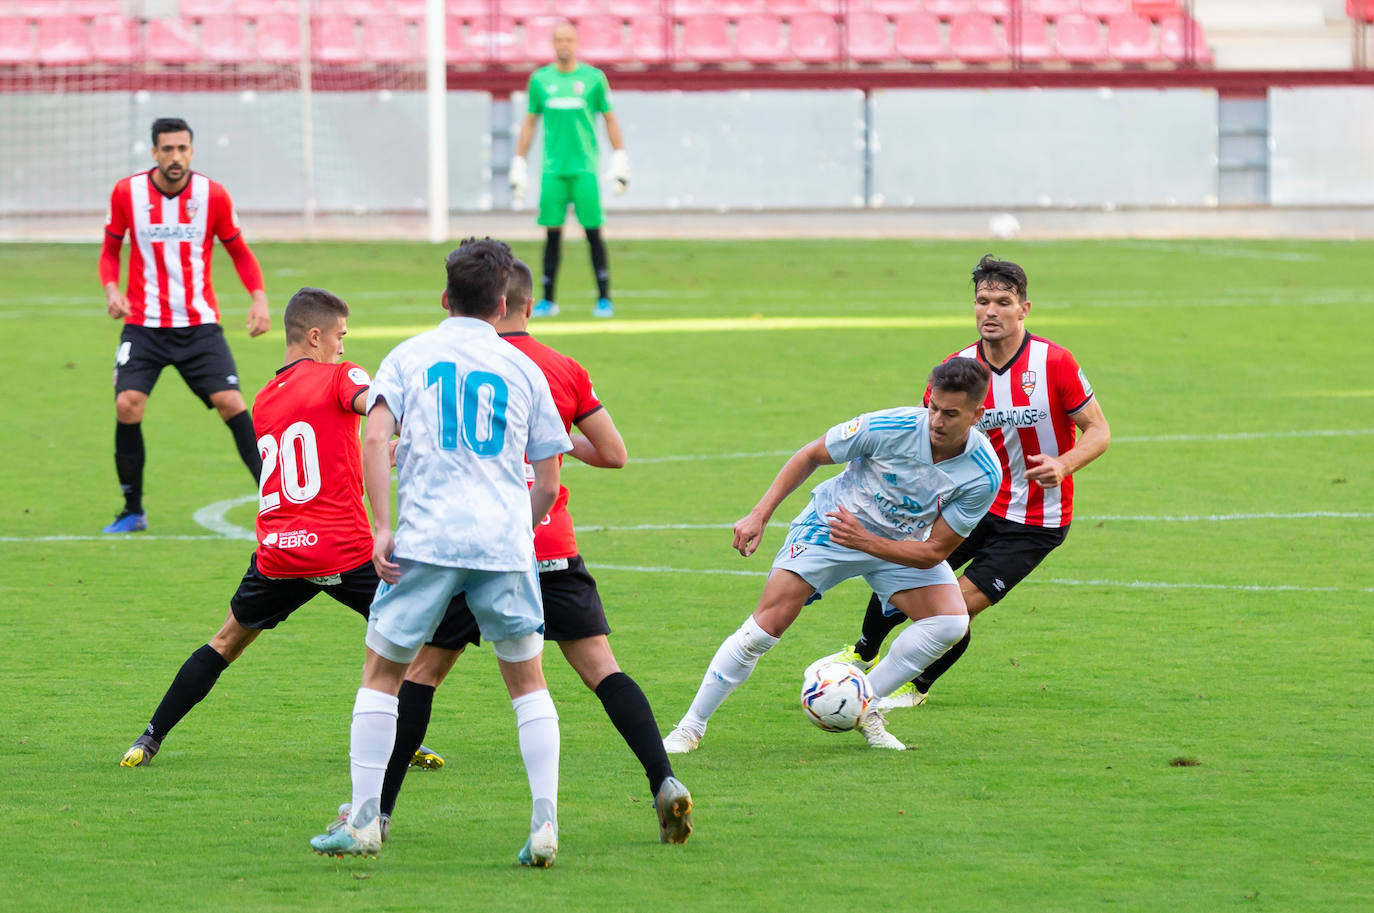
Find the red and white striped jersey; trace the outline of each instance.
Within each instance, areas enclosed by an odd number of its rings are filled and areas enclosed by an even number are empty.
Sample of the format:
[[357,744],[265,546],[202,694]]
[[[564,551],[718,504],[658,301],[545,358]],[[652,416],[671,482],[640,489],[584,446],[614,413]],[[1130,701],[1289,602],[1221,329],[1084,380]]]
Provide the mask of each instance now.
[[125,323],[154,328],[183,327],[219,322],[219,312],[210,277],[213,240],[232,241],[240,232],[231,199],[221,184],[193,171],[187,184],[177,195],[165,196],[154,184],[149,170],[118,181],[113,191],[106,221],[106,232],[118,241],[128,232],[132,234],[127,297],[131,309]]
[[980,343],[974,343],[948,357],[976,358],[991,370],[991,382],[985,402],[985,414],[978,427],[987,437],[998,455],[1003,471],[1001,487],[989,513],[1028,526],[1055,528],[1067,526],[1072,520],[1073,476],[1066,477],[1058,487],[1045,488],[1026,479],[1027,457],[1040,454],[1059,456],[1073,447],[1077,429],[1071,416],[1093,400],[1093,390],[1070,351],[1047,339],[1028,334],[1011,362],[999,370],[987,362]]

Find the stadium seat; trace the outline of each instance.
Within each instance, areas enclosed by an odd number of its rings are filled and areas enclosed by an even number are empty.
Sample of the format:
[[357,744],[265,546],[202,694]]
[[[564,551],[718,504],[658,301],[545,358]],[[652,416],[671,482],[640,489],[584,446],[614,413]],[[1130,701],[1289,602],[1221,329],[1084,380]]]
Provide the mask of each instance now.
[[1358,20],[1362,19],[1365,22],[1374,22],[1374,0],[1346,0],[1346,13],[1350,18]]
[[846,53],[849,59],[862,63],[878,63],[899,59],[895,49],[894,40],[887,17],[879,13],[867,13],[857,12],[850,14],[846,21],[845,40]]
[[490,0],[446,0],[445,5],[446,16],[453,16],[466,19],[491,16],[492,6]]
[[463,64],[476,62],[477,58],[473,50],[468,43],[466,37],[464,19],[454,15],[446,15],[445,20],[445,58],[447,64]]
[[767,12],[777,16],[786,17],[795,16],[817,11],[816,4],[809,0],[765,0]]
[[1214,59],[1207,45],[1201,24],[1196,20],[1181,16],[1171,16],[1160,21],[1160,48],[1164,58],[1175,63],[1182,63],[1187,61],[1187,38],[1191,31],[1193,62],[1204,65],[1210,65]]
[[784,31],[782,20],[776,16],[767,13],[741,16],[736,23],[736,45],[739,58],[753,64],[776,64],[791,60],[791,55]]
[[296,15],[279,14],[258,17],[255,32],[255,44],[258,59],[264,62],[282,64],[299,62],[300,54],[300,41],[298,21]]
[[1023,14],[1020,18],[1020,32],[1018,46],[1012,50],[1018,50],[1023,61],[1035,63],[1045,62],[1056,57],[1049,35],[1048,23],[1045,17],[1039,15]]
[[1154,21],[1159,21],[1166,17],[1180,15],[1182,11],[1178,0],[1133,0],[1133,8],[1135,12]]
[[671,21],[667,17],[657,16],[642,16],[631,20],[630,41],[630,54],[635,61],[647,65],[658,65],[670,60],[673,36]]
[[606,7],[609,14],[632,20],[644,16],[658,16],[666,13],[666,0],[607,0]]
[[266,16],[283,15],[297,16],[298,12],[296,0],[236,0],[234,10],[238,15],[255,20]]
[[201,57],[205,60],[218,63],[233,64],[249,63],[257,58],[249,37],[246,20],[239,16],[219,14],[201,19],[200,38]]
[[950,20],[957,16],[967,14],[975,11],[975,0],[927,0],[923,5],[925,11],[943,20]]
[[176,65],[194,63],[201,58],[194,27],[191,21],[178,18],[155,18],[148,21],[145,34],[145,52],[148,59],[158,63]]
[[32,19],[37,19],[64,16],[68,13],[65,0],[12,0],[7,11],[7,15]]
[[[485,63],[510,64],[524,61],[524,45],[517,39],[515,19],[504,16],[493,22],[488,18],[475,19],[470,21],[467,41],[472,54],[479,61]],[[552,51],[546,50],[545,57]]]
[[951,54],[946,49],[942,35],[940,22],[932,12],[916,11],[898,16],[895,21],[895,49],[901,58],[914,62],[931,62],[950,58]]
[[363,21],[363,54],[368,61],[378,64],[397,65],[416,62],[424,59],[422,51],[416,47],[411,35],[410,25],[406,19],[394,15],[369,17]]
[[30,64],[36,60],[36,43],[33,29],[28,18],[10,16],[0,20],[0,65],[9,64]]
[[766,11],[766,0],[714,0],[712,11],[734,18],[745,15],[760,14]]
[[527,20],[522,25],[522,39],[517,48],[520,59],[526,62],[543,64],[551,62],[553,58],[552,37],[554,28],[561,19],[551,16],[546,16]]
[[577,21],[580,33],[581,27],[581,21],[584,17],[599,16],[605,14],[604,4],[599,0],[557,0],[554,5],[555,13],[560,17]]
[[1100,21],[1096,17],[1080,13],[1071,13],[1060,17],[1056,20],[1055,45],[1058,56],[1071,63],[1082,64],[1095,64],[1110,60],[1106,41]]
[[792,18],[789,42],[793,56],[798,60],[807,63],[833,63],[838,61],[840,57],[839,36],[835,20],[830,14],[822,13],[801,14]]
[[[880,13],[891,18],[908,13],[917,11],[922,7],[920,3],[913,0],[869,0],[867,9],[871,12]],[[858,9],[858,3],[854,3],[854,8]]]
[[1132,12],[1132,0],[1081,0],[1081,12],[1086,15],[1092,16],[1104,21],[1116,15],[1122,15]]
[[1149,19],[1136,13],[1129,13],[1112,17],[1109,21],[1107,39],[1109,52],[1114,59],[1124,64],[1138,64],[1160,59],[1161,55],[1158,38]]
[[395,15],[413,22],[424,22],[426,9],[426,0],[392,0],[391,9]]
[[498,8],[500,16],[521,20],[557,15],[554,6],[549,0],[499,0]]
[[976,0],[975,6],[976,12],[990,15],[999,20],[1005,19],[1011,15],[1012,7],[1012,0]]
[[623,33],[622,22],[618,17],[603,15],[584,17],[578,21],[579,55],[594,65],[623,63],[629,60]]
[[683,58],[689,61],[702,64],[719,64],[735,59],[735,52],[732,46],[727,17],[710,14],[693,16],[683,21],[681,40]]
[[91,19],[97,16],[123,14],[125,6],[122,0],[66,0],[66,14],[85,19]]
[[49,66],[75,65],[88,63],[92,57],[87,21],[77,16],[70,15],[66,17],[40,19],[37,24],[36,48],[38,63]]
[[1024,13],[1052,18],[1079,12],[1079,0],[1023,0],[1022,7]]
[[670,8],[674,18],[683,19],[690,17],[708,15],[714,12],[711,0],[671,0]]
[[114,64],[127,63],[135,59],[139,53],[138,23],[130,18],[122,15],[96,16],[91,23],[91,42],[95,59],[100,62]]
[[1010,54],[1006,38],[999,29],[992,15],[985,13],[975,13],[959,17],[951,23],[949,38],[949,52],[958,60],[968,63],[989,63],[1008,60]]
[[233,0],[180,0],[178,8],[182,18],[201,20],[210,17],[230,15],[234,12],[234,5]]
[[342,65],[351,65],[362,62],[362,53],[358,37],[354,18],[339,16],[325,16],[312,19],[311,46],[311,55],[314,60],[327,64]]

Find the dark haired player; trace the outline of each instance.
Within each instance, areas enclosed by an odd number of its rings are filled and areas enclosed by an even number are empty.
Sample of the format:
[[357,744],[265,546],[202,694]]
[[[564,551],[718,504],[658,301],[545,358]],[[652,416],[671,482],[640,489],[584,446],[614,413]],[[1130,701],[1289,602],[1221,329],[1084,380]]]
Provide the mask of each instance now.
[[[241,655],[263,630],[274,628],[321,591],[365,617],[379,581],[372,563],[372,537],[362,502],[362,467],[357,431],[370,376],[358,364],[340,361],[349,308],[340,298],[323,289],[303,288],[293,296],[285,311],[287,343],[284,365],[255,397],[255,425],[264,466],[256,525],[257,545],[221,629],[183,663],[143,733],[121,758],[121,767],[140,767],[149,764],[172,728],[211,691],[224,669]],[[453,652],[478,641],[475,624],[465,609],[453,606],[431,642]]]
[[[786,539],[778,552],[754,614],[719,647],[685,716],[663,741],[669,754],[696,750],[712,714],[752,672],[760,657],[774,646],[806,605],[843,580],[861,575],[881,596],[884,609],[914,621],[869,675],[875,694],[886,695],[929,665],[964,634],[969,620],[953,574],[945,559],[982,518],[1000,487],[1001,473],[989,441],[974,427],[982,415],[989,375],[983,364],[962,358],[939,365],[929,374],[930,397],[926,408],[904,407],[867,413],[832,428],[789,458],[756,506],[734,526],[734,546],[744,557],[753,554],[776,507],[820,466],[845,462],[845,471],[813,488],[809,503],[792,522]],[[906,746],[887,731],[881,710],[872,707],[860,717],[858,727],[871,747],[904,751]]]
[[[975,315],[980,339],[948,357],[974,359],[988,366],[993,375],[979,427],[988,437],[1002,468],[1002,486],[989,512],[948,560],[952,568],[967,565],[958,581],[970,618],[1000,601],[1066,538],[1072,517],[1073,474],[1104,453],[1110,442],[1109,424],[1082,370],[1068,349],[1026,331],[1023,323],[1030,309],[1025,271],[1017,264],[984,255],[972,273]],[[859,641],[828,658],[851,662],[865,671],[873,666],[884,639],[902,620],[885,614],[876,593],[868,604]],[[920,706],[934,682],[959,660],[971,641],[967,631],[957,644],[915,678],[878,703],[883,709]]]
[[[251,420],[240,391],[237,369],[219,323],[219,309],[211,281],[213,239],[219,237],[251,299],[247,320],[248,335],[256,337],[268,331],[270,320],[261,268],[242,236],[230,196],[220,184],[190,170],[193,153],[191,128],[180,118],[160,118],[151,126],[153,169],[118,181],[111,196],[98,268],[111,318],[125,321],[114,369],[116,408],[115,462],[125,504],[105,533],[130,533],[148,528],[142,500],[145,453],[141,427],[147,400],[163,368],[174,365],[192,391],[220,415],[232,434],[241,458],[256,482],[262,469]],[[120,252],[125,233],[132,236],[127,292],[119,291]]]

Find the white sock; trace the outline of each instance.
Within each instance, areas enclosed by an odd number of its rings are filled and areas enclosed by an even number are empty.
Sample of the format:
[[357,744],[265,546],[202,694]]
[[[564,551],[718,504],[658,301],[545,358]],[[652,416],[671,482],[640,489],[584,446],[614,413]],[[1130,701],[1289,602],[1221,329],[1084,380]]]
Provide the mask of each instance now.
[[511,700],[516,716],[520,749],[526,770],[533,804],[531,831],[538,829],[545,821],[552,822],[557,830],[557,803],[560,751],[560,733],[557,713],[549,692],[545,689],[526,694]]
[[963,637],[969,626],[968,614],[954,615],[936,615],[914,621],[894,641],[886,656],[867,674],[876,696],[886,696],[918,675]]
[[711,661],[700,686],[688,711],[678,725],[691,731],[699,738],[704,734],[709,718],[731,693],[751,675],[760,657],[779,642],[779,638],[766,633],[750,615],[738,629],[723,642]]
[[358,690],[354,705],[350,737],[350,767],[352,783],[352,824],[359,828],[378,813],[384,775],[394,746],[398,712],[398,696],[363,687]]

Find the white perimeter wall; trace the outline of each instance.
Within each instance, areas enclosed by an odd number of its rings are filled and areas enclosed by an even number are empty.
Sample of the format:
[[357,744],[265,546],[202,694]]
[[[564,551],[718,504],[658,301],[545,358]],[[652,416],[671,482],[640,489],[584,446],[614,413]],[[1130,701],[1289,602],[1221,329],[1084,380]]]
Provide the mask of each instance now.
[[1270,199],[1275,205],[1374,205],[1374,88],[1337,88],[1271,89],[1269,93],[1270,141]]

